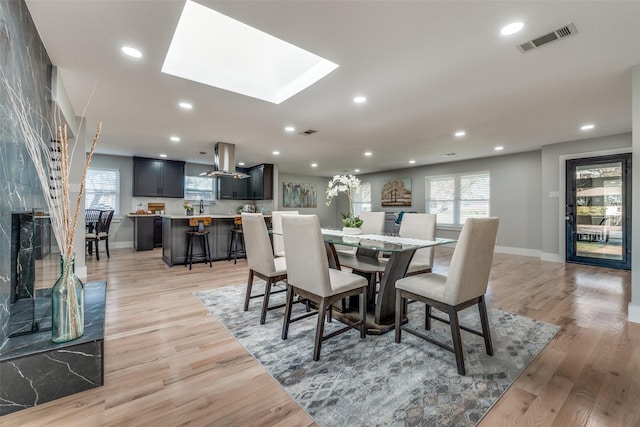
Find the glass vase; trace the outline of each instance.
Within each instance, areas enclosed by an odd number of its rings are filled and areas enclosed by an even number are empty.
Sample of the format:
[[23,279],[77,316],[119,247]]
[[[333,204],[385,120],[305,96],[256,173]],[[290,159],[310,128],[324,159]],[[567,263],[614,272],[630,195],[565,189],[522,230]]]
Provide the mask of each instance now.
[[68,257],[60,256],[60,276],[55,283],[52,289],[52,342],[59,343],[70,341],[78,338],[83,335],[84,329],[84,285],[75,274],[74,257],[72,256]]

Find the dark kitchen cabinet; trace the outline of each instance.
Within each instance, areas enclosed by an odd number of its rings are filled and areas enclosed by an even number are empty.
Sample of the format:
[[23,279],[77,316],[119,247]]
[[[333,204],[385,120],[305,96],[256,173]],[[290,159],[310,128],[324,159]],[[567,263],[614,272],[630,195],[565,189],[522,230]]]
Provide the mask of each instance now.
[[184,198],[184,176],[185,162],[134,157],[134,176],[133,181],[134,185],[133,192],[133,197],[159,197]]
[[218,177],[218,199],[237,200],[269,200],[273,199],[273,164],[261,164],[248,169],[242,169],[238,168],[238,170],[249,175],[249,177],[244,179],[234,178],[230,176],[222,176]]
[[[218,199],[237,200],[245,200],[249,199],[248,194],[249,178],[240,179],[229,176],[220,176],[218,179]],[[244,170],[237,169],[240,171],[245,172]]]
[[249,185],[248,198],[252,200],[269,200],[273,199],[273,164],[261,164],[250,169],[249,172],[250,177],[249,180]]

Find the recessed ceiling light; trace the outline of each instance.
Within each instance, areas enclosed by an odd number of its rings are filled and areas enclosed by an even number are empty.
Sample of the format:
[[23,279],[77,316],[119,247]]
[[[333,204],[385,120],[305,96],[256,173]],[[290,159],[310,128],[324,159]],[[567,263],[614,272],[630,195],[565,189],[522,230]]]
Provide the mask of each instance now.
[[522,30],[524,26],[524,23],[520,22],[515,22],[505,26],[501,29],[500,33],[505,36],[514,34]]
[[360,169],[355,169],[354,171],[355,173],[359,173],[360,171]]
[[454,134],[455,137],[462,137],[466,135],[466,131],[462,130],[458,130],[460,131],[456,131]]
[[409,160],[410,165],[411,164],[415,164],[417,162],[414,160]]
[[315,167],[314,168],[318,166],[317,163],[313,163],[312,162],[311,167]]
[[126,46],[120,47],[122,52],[127,55],[134,58],[140,58],[142,57],[142,53],[138,50],[132,47]]
[[362,103],[366,102],[367,98],[363,96],[357,96],[353,98],[353,101],[356,103]]
[[158,155],[162,158],[166,158],[168,156],[165,154],[160,154]]
[[500,151],[504,149],[504,147],[502,146],[498,146],[494,147],[494,150],[496,151]]
[[275,155],[280,155],[280,152],[278,151],[273,151],[272,154]]
[[193,1],[186,0],[162,67],[162,72],[254,98],[278,104],[310,86],[337,68],[338,65],[321,57]]
[[180,138],[176,136],[171,136],[170,139],[173,142],[180,142]]
[[582,126],[581,127],[580,129],[584,131],[589,130],[591,130],[595,128],[594,124],[586,124]]
[[368,151],[363,153],[365,154],[363,155],[368,156],[372,156],[372,152]]
[[293,132],[295,131],[295,127],[291,126],[287,126],[286,128],[285,126],[285,131],[288,132]]
[[187,102],[180,102],[179,105],[181,108],[189,110],[193,108],[193,105],[191,103]]
[[245,166],[245,162],[240,162],[239,161],[238,166]]

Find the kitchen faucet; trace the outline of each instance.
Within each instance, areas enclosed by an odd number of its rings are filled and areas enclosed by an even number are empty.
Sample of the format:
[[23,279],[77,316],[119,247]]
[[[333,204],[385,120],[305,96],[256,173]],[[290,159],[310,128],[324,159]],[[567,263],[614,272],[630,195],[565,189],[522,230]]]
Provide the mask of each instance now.
[[202,199],[201,198],[199,205],[199,213],[202,214],[204,213],[204,204]]

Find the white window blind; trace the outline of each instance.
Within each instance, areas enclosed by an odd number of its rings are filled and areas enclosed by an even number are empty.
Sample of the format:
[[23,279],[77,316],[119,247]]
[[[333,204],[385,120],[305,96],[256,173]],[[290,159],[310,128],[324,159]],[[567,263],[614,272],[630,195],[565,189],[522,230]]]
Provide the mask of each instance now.
[[119,170],[115,169],[106,169],[90,168],[87,172],[85,183],[85,208],[88,209],[114,210],[114,215],[119,217],[120,211],[119,205],[120,199],[120,183]]
[[361,183],[359,187],[359,191],[355,194],[354,199],[354,215],[359,216],[361,212],[371,212],[371,183]]
[[474,217],[488,217],[490,210],[490,172],[487,171],[436,177],[426,177],[426,211],[437,215],[437,223],[444,225],[463,225],[467,218]]
[[215,200],[215,185],[213,177],[199,176],[185,176],[185,199],[198,202],[201,200],[208,202]]

